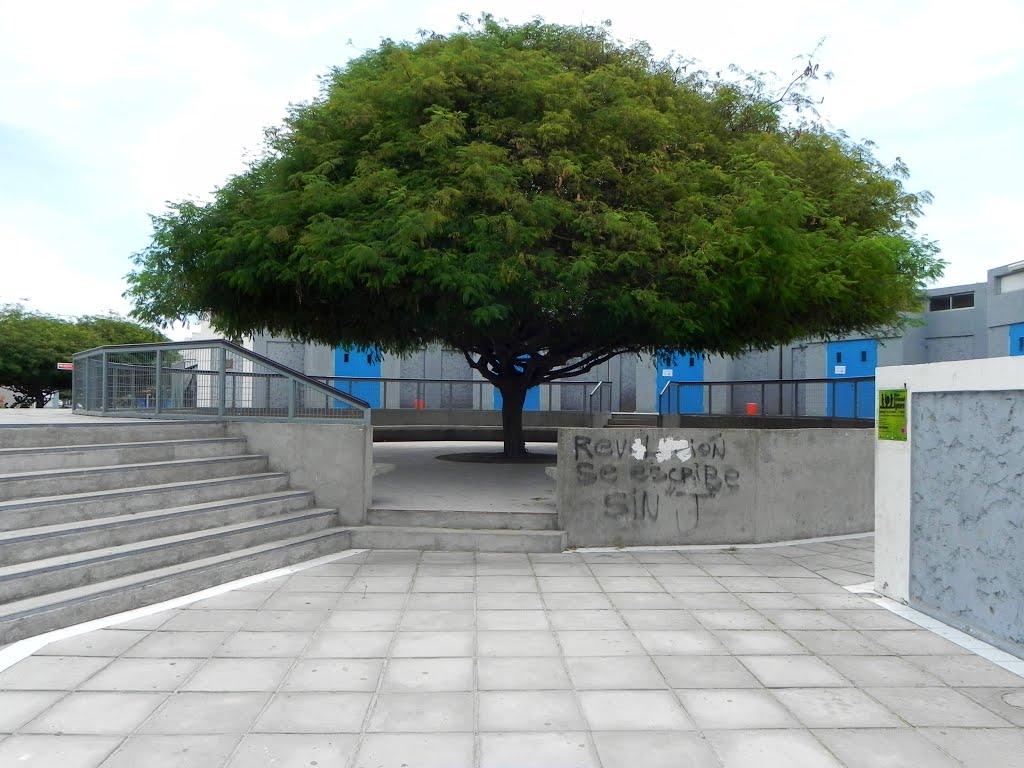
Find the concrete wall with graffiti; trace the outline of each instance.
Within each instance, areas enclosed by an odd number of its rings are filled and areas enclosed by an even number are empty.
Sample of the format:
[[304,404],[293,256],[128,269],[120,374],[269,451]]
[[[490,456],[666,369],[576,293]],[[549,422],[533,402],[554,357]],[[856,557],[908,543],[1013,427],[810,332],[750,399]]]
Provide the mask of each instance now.
[[565,429],[559,430],[557,500],[560,527],[568,532],[570,546],[607,546],[757,543],[870,531],[874,522],[873,499],[874,490],[873,433],[854,429],[729,430],[671,429]]

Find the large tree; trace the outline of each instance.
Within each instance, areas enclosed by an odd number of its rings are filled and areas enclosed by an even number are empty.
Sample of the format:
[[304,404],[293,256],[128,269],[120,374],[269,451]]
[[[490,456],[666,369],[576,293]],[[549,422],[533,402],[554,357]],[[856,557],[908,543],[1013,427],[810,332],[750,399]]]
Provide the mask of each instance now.
[[646,45],[618,43],[605,27],[562,27],[540,21],[512,27],[485,16],[478,26],[409,43],[386,42],[326,76],[320,98],[292,108],[282,127],[268,132],[267,151],[247,171],[228,180],[209,203],[179,202],[154,220],[154,236],[128,279],[138,318],[159,323],[208,313],[223,332],[236,337],[263,330],[327,344],[372,347],[399,354],[436,341],[463,352],[469,364],[501,391],[506,455],[523,453],[522,413],[526,390],[544,382],[576,376],[619,354],[673,352],[735,354],[812,336],[898,327],[905,312],[919,311],[921,288],[941,271],[933,246],[912,233],[922,198],[904,189],[905,168],[880,164],[869,148],[825,127],[803,110],[800,84],[776,95],[756,76],[728,81],[654,58]]
[[166,337],[154,330],[117,316],[87,316],[74,320],[27,311],[20,305],[0,305],[0,385],[15,392],[15,405],[44,407],[56,392],[71,387],[71,372],[57,369],[57,362],[70,362],[75,352],[102,345],[167,341]]

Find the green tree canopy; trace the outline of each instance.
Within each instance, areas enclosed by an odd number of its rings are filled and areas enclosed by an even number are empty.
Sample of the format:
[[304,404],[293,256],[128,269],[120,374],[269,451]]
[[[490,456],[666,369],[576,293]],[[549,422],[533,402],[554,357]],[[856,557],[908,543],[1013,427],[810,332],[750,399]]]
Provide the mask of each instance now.
[[778,98],[756,77],[733,83],[656,59],[645,44],[620,44],[605,27],[563,27],[538,21],[514,27],[485,16],[478,27],[410,43],[386,42],[325,77],[321,98],[292,108],[282,128],[269,131],[266,154],[218,190],[210,203],[180,202],[155,219],[152,245],[136,257],[129,283],[137,318],[160,324],[203,312],[231,337],[267,331],[331,345],[373,346],[398,354],[436,341],[465,353],[468,363],[503,392],[506,453],[522,452],[521,407],[528,387],[578,374],[620,353],[675,352],[735,354],[807,337],[897,327],[905,313],[918,311],[922,287],[942,271],[933,246],[912,233],[923,198],[904,189],[905,168],[880,164],[868,143],[857,143],[801,113],[787,120],[796,90]]
[[56,391],[71,387],[71,371],[57,370],[57,362],[70,362],[75,353],[101,345],[167,341],[163,334],[127,319],[114,316],[88,316],[73,320],[27,311],[19,305],[0,306],[0,386],[13,390],[17,405],[44,407]]

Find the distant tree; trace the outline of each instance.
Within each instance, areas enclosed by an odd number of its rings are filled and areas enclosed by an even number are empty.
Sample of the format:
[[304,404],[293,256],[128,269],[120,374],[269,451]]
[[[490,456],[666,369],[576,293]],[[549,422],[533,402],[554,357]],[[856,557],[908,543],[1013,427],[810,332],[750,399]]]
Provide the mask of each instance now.
[[282,128],[269,131],[266,154],[218,190],[210,203],[180,202],[155,219],[152,245],[134,258],[137,268],[128,278],[137,318],[158,324],[209,313],[220,330],[235,337],[266,330],[309,341],[403,353],[436,341],[463,352],[469,364],[502,392],[505,455],[523,454],[522,409],[528,388],[580,374],[621,353],[739,353],[801,338],[898,327],[919,305],[922,287],[942,271],[933,245],[913,235],[913,224],[926,197],[904,190],[905,167],[881,165],[869,147],[817,122],[803,87],[816,71],[812,64],[778,95],[757,75],[728,80],[653,57],[646,43],[620,44],[605,27],[563,27],[538,21],[511,27],[485,15],[478,26],[408,44],[389,41],[326,76],[320,99],[293,107]]
[[138,343],[168,340],[163,334],[132,321],[118,317],[85,317],[75,321],[27,311],[19,305],[2,305],[0,309],[0,385],[15,392],[15,405],[23,407],[44,407],[56,392],[71,387],[71,372],[56,369],[57,362],[68,362],[76,352],[107,344]]

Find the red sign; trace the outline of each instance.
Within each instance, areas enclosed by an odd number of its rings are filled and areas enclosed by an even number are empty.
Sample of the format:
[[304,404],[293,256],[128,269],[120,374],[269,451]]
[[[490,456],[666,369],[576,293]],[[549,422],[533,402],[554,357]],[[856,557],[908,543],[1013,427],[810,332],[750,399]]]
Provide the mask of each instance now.
[[55,367],[59,370],[74,370],[74,364],[70,362],[58,362]]

